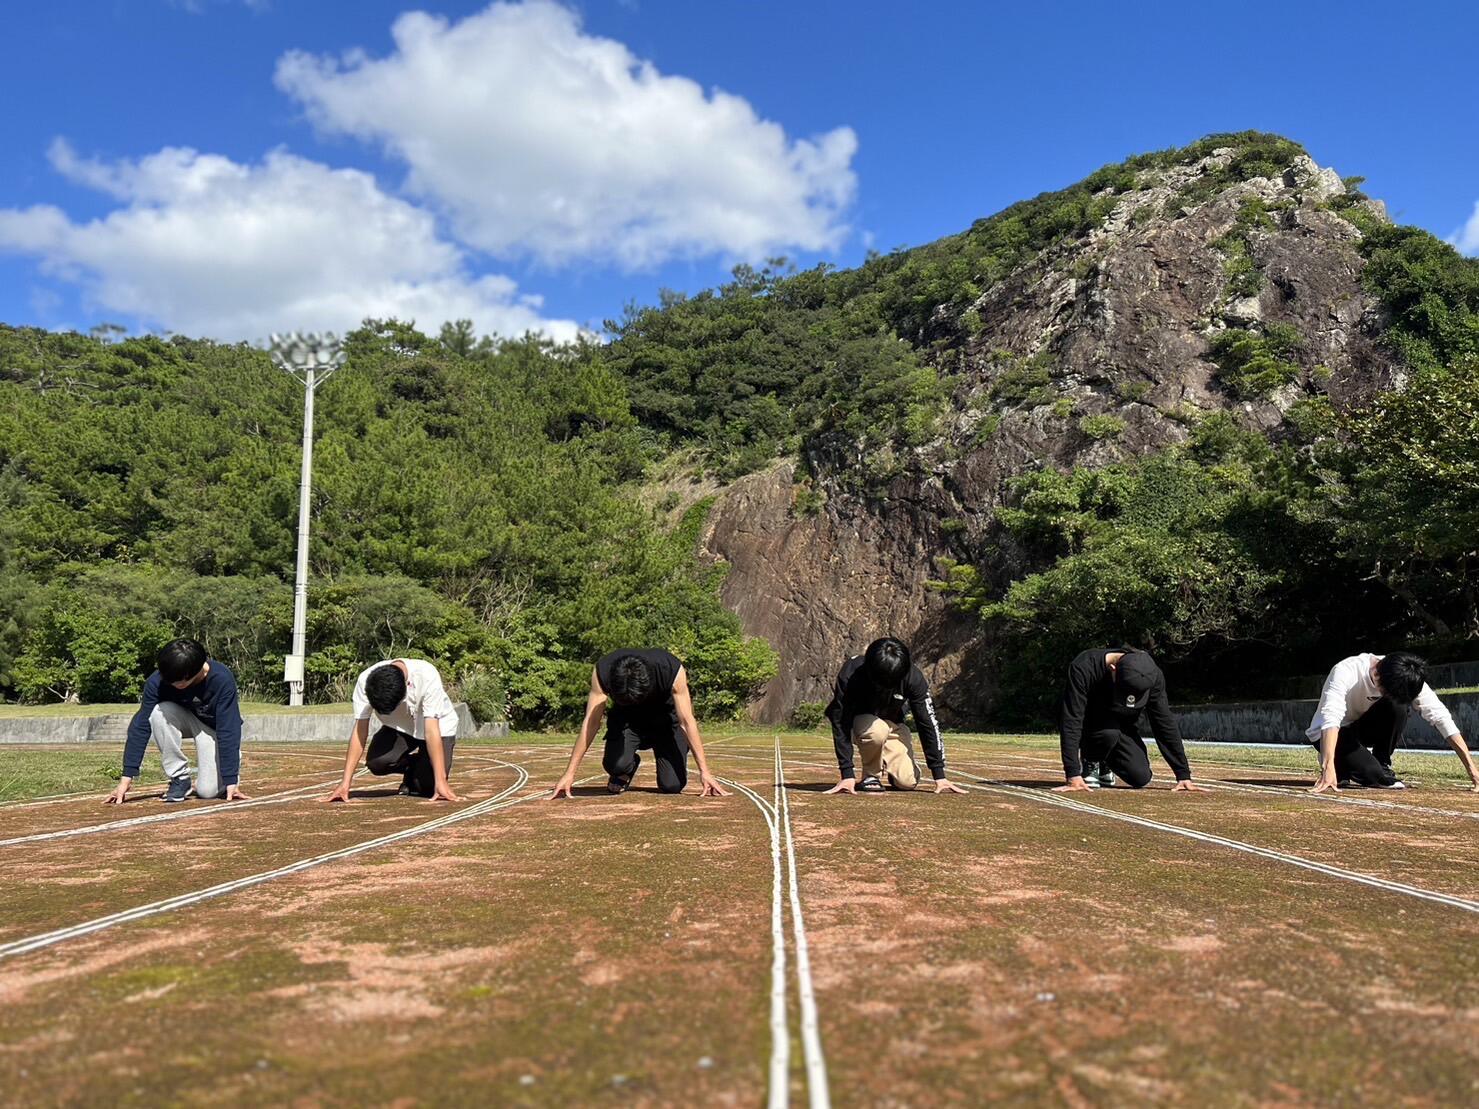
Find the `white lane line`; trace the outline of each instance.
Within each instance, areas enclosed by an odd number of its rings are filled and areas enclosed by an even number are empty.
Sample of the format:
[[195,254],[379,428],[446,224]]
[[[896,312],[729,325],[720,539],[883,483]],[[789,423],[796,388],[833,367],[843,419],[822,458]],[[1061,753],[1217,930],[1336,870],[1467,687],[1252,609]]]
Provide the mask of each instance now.
[[253,799],[220,803],[213,805],[125,819],[43,833],[37,833],[0,840],[0,848],[21,844],[41,842],[184,819],[237,811],[262,805],[277,804],[302,799],[303,795],[321,790],[333,780],[327,780]]
[[786,1109],[789,1103],[789,1072],[790,1038],[787,1010],[787,976],[782,889],[781,848],[775,808],[749,787],[732,779],[719,779],[749,798],[760,811],[768,826],[771,840],[773,882],[771,915],[773,954],[772,958],[770,1024],[772,1039],[767,1106],[771,1109]]
[[780,821],[784,829],[789,878],[789,896],[791,909],[801,1016],[801,1032],[808,1079],[809,1103],[812,1109],[829,1109],[830,1098],[826,1065],[821,1042],[819,1021],[810,966],[809,951],[799,891],[788,795],[784,779],[784,768],[779,733],[774,736],[775,788],[778,799]]
[[390,834],[274,869],[219,884],[206,889],[154,902],[63,928],[0,944],[0,959],[11,957],[122,924],[184,907],[231,893],[278,878],[298,873],[323,864],[349,858],[376,848],[419,836],[488,813],[542,797],[540,793],[504,801],[529,781],[528,771],[516,764],[504,763],[517,774],[515,783],[485,800],[460,811]]
[[962,776],[983,784],[967,786],[971,789],[1010,796],[1023,796],[1044,804],[1075,810],[1228,848],[1344,880],[1479,914],[1479,902],[1388,880],[1243,842],[1077,801],[1025,787],[1011,785],[963,771]]
[[[1198,784],[1221,790],[1244,792],[1271,792],[1293,797],[1303,797],[1312,801],[1386,810],[1412,812],[1437,816],[1479,819],[1479,812],[1472,811],[1440,809],[1426,806],[1324,793],[1312,794],[1305,787],[1245,782],[1230,782],[1217,779],[1197,778]],[[1049,758],[1018,754],[1010,754],[997,757],[1034,764],[1029,768],[1046,767],[1061,768],[1061,764]],[[1251,768],[1213,764],[1212,769],[1237,771]]]

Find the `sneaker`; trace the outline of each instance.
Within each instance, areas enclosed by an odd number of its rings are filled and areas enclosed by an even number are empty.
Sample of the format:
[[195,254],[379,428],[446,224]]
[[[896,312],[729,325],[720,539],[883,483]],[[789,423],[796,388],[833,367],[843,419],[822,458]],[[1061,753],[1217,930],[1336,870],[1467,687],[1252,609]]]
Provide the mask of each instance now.
[[1091,762],[1083,762],[1081,775],[1086,785],[1090,788],[1100,788],[1100,764]]
[[885,792],[885,788],[883,784],[877,776],[870,775],[865,777],[858,783],[857,790],[860,792]]
[[163,799],[166,803],[176,803],[185,801],[191,793],[192,786],[190,776],[186,774],[170,780],[166,793]]
[[1389,789],[1405,789],[1407,788],[1404,782],[1400,779],[1396,779],[1391,784],[1377,786],[1376,788]]
[[609,794],[616,795],[623,793],[629,788],[642,761],[638,754],[632,774],[624,777],[616,776],[611,776],[606,787]]
[[1098,785],[1104,788],[1113,788],[1116,780],[1113,772],[1101,763],[1097,775],[1097,781]]

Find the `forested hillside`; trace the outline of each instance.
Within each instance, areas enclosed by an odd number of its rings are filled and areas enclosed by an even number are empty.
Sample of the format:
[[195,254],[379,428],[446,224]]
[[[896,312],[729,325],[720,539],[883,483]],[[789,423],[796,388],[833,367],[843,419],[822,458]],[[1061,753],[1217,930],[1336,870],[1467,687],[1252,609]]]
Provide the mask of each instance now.
[[[693,558],[702,504],[674,530],[660,529],[627,489],[650,460],[620,386],[593,346],[557,350],[532,339],[455,354],[455,332],[443,344],[401,324],[372,322],[351,337],[349,367],[321,388],[318,405],[308,671],[313,698],[340,698],[364,662],[398,652],[421,653],[446,664],[477,711],[533,724],[561,716],[583,700],[593,658],[619,644],[661,641],[681,653],[693,671],[701,707],[710,717],[732,715],[775,670],[775,653],[761,641],[746,638],[715,595],[715,574]],[[198,635],[255,690],[276,698],[290,625],[302,401],[300,387],[254,349],[179,339],[142,338],[107,344],[79,336],[0,328],[4,408],[0,419],[0,511],[5,533],[0,681],[7,695],[41,702],[67,696],[108,701],[135,695],[157,645],[172,632]]]
[[[1090,642],[1135,642],[1161,653],[1182,695],[1264,692],[1348,649],[1415,645],[1440,657],[1473,653],[1479,601],[1471,579],[1479,500],[1479,265],[1422,231],[1391,226],[1381,207],[1284,138],[1244,132],[1136,158],[978,222],[964,233],[844,271],[741,268],[721,289],[626,312],[605,342],[558,349],[535,340],[491,341],[453,323],[433,338],[395,321],[371,321],[351,338],[349,366],[320,391],[309,666],[314,697],[338,696],[364,659],[413,650],[448,664],[473,703],[535,725],[576,711],[593,657],[618,643],[661,642],[688,660],[708,716],[732,715],[761,690],[768,719],[822,696],[836,661],[884,630],[914,638],[956,718],[1038,719],[1071,653]],[[198,633],[260,693],[276,695],[290,617],[301,392],[258,351],[178,338],[101,339],[0,328],[1,694],[32,700],[130,697],[157,642],[171,630]]]

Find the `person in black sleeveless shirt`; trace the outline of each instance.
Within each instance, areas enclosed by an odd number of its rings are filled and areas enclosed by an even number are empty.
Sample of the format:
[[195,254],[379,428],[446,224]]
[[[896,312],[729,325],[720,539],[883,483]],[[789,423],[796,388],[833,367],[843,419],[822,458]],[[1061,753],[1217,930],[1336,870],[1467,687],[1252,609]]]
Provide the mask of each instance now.
[[585,716],[565,772],[554,788],[551,799],[571,795],[578,766],[590,747],[607,709],[608,697],[611,701],[602,764],[609,777],[607,791],[615,795],[628,789],[641,763],[640,750],[653,751],[659,790],[667,794],[681,793],[687,783],[687,754],[692,750],[702,783],[701,796],[729,796],[709,771],[689,690],[686,670],[675,656],[662,649],[620,649],[603,656],[593,669]]

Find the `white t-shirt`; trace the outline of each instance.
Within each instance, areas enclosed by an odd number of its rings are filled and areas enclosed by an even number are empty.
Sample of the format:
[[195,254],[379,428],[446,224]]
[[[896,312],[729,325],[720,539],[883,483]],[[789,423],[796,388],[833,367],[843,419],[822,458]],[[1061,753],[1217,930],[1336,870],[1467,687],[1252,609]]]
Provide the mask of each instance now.
[[[1306,735],[1311,742],[1318,741],[1325,728],[1340,728],[1360,717],[1384,695],[1372,675],[1373,665],[1383,657],[1368,652],[1342,660],[1333,667],[1326,679],[1316,712]],[[1425,684],[1412,706],[1446,739],[1459,733],[1451,715],[1430,687]]]
[[[443,737],[456,736],[458,717],[437,669],[427,661],[415,659],[398,659],[375,664],[360,672],[351,697],[355,720],[367,720],[374,714],[382,723],[421,740],[425,740],[425,720],[433,716],[440,721],[440,732]],[[395,661],[403,662],[406,669],[406,695],[402,702],[388,714],[374,713],[366,693],[367,676],[374,670]]]

